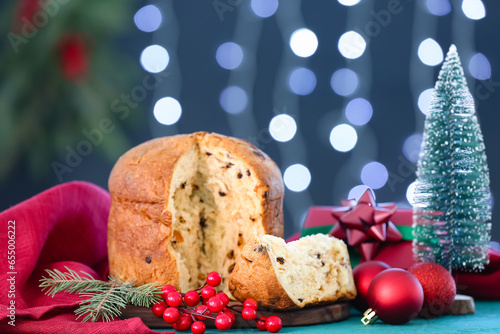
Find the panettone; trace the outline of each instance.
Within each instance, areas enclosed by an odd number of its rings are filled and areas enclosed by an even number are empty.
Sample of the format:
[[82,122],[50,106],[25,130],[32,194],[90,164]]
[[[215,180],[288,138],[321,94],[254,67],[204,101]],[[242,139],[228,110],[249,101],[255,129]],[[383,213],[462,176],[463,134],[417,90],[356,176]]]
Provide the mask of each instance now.
[[235,269],[231,275],[229,283],[229,290],[236,299],[243,301],[247,298],[253,298],[262,306],[269,308],[281,310],[299,309],[304,307],[331,303],[338,301],[354,299],[356,295],[356,290],[354,282],[347,248],[344,242],[333,237],[322,234],[315,234],[286,244],[283,239],[269,235],[259,236],[255,235],[251,242],[247,243],[236,263]]
[[228,278],[244,245],[254,233],[258,235],[269,234],[283,237],[283,224],[282,207],[284,190],[280,171],[274,162],[264,153],[244,140],[202,132],[192,134],[158,138],[144,143],[125,153],[114,166],[109,179],[111,202],[108,231],[108,246],[110,274],[140,284],[155,282],[162,284],[172,284],[183,292],[200,286],[210,271],[217,271],[223,276],[222,286],[226,291]]

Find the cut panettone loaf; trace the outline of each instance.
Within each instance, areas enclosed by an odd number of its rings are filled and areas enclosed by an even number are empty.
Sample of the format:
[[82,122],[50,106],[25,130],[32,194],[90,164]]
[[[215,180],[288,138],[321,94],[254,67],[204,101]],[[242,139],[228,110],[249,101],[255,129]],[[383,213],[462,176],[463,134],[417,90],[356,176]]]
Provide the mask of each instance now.
[[347,300],[356,298],[356,292],[347,248],[343,241],[323,234],[315,234],[286,244],[283,239],[272,235],[254,236],[253,241],[247,244],[237,261],[235,268],[230,277],[229,290],[236,299],[243,301],[247,298],[254,298],[262,306],[281,310],[296,309],[315,305],[331,303],[341,300]]
[[283,224],[282,207],[284,190],[280,170],[268,156],[246,141],[220,135],[200,132],[189,135],[180,135],[151,140],[132,149],[121,157],[112,170],[109,181],[111,204],[108,229],[108,246],[110,274],[140,284],[155,282],[172,285],[184,292],[200,286],[210,271],[217,271],[223,276],[222,287],[227,289],[228,278],[244,245],[253,233],[283,236]]

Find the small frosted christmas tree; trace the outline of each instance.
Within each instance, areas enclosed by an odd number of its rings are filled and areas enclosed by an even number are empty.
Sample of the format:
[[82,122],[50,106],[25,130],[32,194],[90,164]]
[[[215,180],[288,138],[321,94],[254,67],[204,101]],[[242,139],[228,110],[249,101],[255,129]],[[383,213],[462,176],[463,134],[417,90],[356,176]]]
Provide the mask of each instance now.
[[488,262],[488,255],[491,227],[491,196],[489,186],[489,176],[482,134],[475,112],[474,101],[468,89],[456,48],[453,44],[447,55],[435,86],[425,123],[423,141],[418,164],[414,203],[414,236],[413,247],[414,253],[420,261],[429,261],[438,263],[450,269],[482,270]]

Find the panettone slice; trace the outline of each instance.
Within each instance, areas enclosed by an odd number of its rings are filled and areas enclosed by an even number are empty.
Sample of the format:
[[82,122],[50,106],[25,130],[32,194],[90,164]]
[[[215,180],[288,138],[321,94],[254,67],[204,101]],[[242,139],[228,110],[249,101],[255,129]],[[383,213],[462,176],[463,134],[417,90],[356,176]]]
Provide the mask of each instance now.
[[248,243],[243,250],[230,277],[229,289],[233,296],[241,301],[250,298],[256,299],[261,306],[282,310],[294,309],[352,299],[356,298],[356,292],[347,248],[343,241],[323,234],[315,234],[286,244],[283,239],[272,235],[254,236],[253,241]]

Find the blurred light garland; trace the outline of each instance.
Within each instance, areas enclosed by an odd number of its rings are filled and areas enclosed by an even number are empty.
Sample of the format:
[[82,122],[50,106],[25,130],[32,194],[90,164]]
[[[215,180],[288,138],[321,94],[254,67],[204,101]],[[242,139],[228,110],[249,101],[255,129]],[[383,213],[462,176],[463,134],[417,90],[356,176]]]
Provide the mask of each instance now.
[[[302,1],[294,1],[292,2],[287,2],[286,5],[279,7],[275,15],[279,30],[283,39],[283,47],[284,51],[280,65],[277,71],[273,96],[273,109],[274,113],[285,113],[294,118],[298,125],[297,130],[292,140],[284,143],[278,143],[279,150],[281,158],[281,168],[283,172],[292,171],[286,168],[294,166],[298,163],[307,168],[309,160],[307,154],[306,144],[300,130],[300,119],[299,96],[291,91],[287,86],[287,82],[291,71],[295,68],[301,66],[305,66],[308,62],[308,58],[299,57],[290,49],[290,38],[294,32],[307,26],[304,22],[301,12]],[[288,191],[285,197],[285,204],[286,208],[291,214],[293,221],[293,231],[301,230],[300,229],[308,209],[313,203],[307,186],[303,191]],[[304,168],[298,167],[305,172],[304,177],[310,177],[307,185],[319,175],[308,175]],[[306,170],[310,173],[309,169]]]
[[[339,94],[335,89],[332,82],[332,87],[337,94],[344,96],[342,108],[342,114],[338,116],[330,137],[330,143],[338,145],[333,137],[334,131],[340,127],[351,127],[355,132],[357,143],[345,150],[335,149],[349,154],[341,153],[345,161],[336,173],[333,186],[333,202],[337,203],[348,196],[363,193],[359,189],[366,189],[365,185],[360,184],[362,167],[376,158],[378,150],[377,142],[369,123],[374,111],[369,102],[371,87],[372,71],[370,47],[381,31],[376,34],[369,35],[366,29],[376,22],[373,16],[374,6],[373,1],[361,1],[347,9],[347,16],[345,32],[339,34],[338,51],[346,59],[344,68],[336,71],[351,71],[357,75],[358,79],[357,86],[353,92],[348,94]],[[358,122],[352,117],[354,113],[359,112],[360,108],[366,104],[370,105],[369,118],[365,121]],[[366,112],[364,106],[362,112]],[[342,144],[346,143],[344,138]]]
[[[159,2],[154,4],[160,9],[163,18],[160,28],[152,36],[152,44],[162,45],[168,51],[169,57],[168,65],[165,70],[161,72],[164,79],[161,83],[155,90],[153,96],[153,101],[154,105],[148,116],[152,137],[170,136],[178,133],[177,123],[182,116],[182,105],[180,100],[182,85],[182,75],[179,63],[178,49],[179,31],[179,26],[174,7],[173,2]],[[169,120],[168,124],[163,124],[154,116],[160,113],[171,113],[167,115],[162,116]],[[158,108],[163,108],[163,110],[158,111]],[[168,101],[171,103],[164,103]]]

